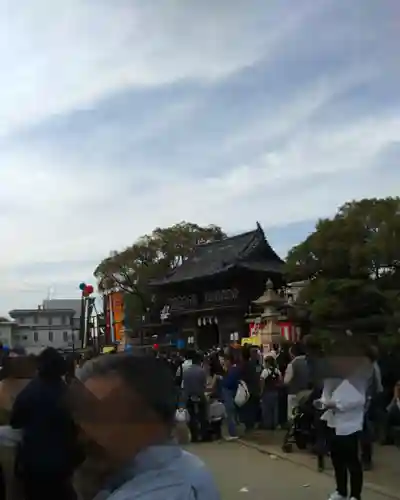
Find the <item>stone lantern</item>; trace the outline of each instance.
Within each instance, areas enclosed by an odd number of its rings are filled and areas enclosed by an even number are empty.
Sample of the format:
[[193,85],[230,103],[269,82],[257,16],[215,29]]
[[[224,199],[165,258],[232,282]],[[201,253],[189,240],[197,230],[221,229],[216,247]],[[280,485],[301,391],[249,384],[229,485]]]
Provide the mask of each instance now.
[[271,346],[272,343],[278,343],[282,340],[281,329],[279,323],[279,319],[281,315],[280,310],[285,304],[285,299],[281,297],[275,292],[272,281],[269,279],[266,284],[266,288],[263,295],[254,301],[253,302],[254,305],[262,310],[261,314],[259,316],[259,322],[261,325],[259,332],[261,343],[265,346]]

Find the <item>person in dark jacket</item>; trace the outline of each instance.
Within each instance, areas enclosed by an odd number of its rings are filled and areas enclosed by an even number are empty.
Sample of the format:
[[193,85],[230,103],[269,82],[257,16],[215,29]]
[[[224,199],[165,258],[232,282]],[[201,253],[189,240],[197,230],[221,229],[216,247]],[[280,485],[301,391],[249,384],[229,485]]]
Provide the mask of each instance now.
[[222,397],[226,412],[227,419],[228,435],[225,440],[233,440],[238,439],[236,423],[236,413],[237,411],[234,400],[239,385],[240,377],[240,370],[236,363],[236,357],[233,352],[229,351],[224,354],[224,366],[225,374],[222,379],[221,385]]
[[254,429],[257,419],[260,406],[260,374],[257,370],[257,366],[253,361],[251,355],[251,348],[245,347],[242,351],[242,362],[240,366],[240,378],[246,383],[249,393],[249,399],[240,410],[239,415],[241,420],[245,426],[246,431],[250,431]]
[[75,468],[83,461],[78,444],[78,434],[77,429],[66,406],[66,395],[67,387],[62,378],[65,373],[65,363],[63,358],[55,349],[47,348],[38,357],[38,370],[37,375],[20,393],[15,400],[11,414],[11,427],[22,430],[22,441],[17,454],[17,473],[22,485],[25,500],[36,500],[40,498],[55,498],[59,500],[71,500],[76,498],[72,485],[72,478]]

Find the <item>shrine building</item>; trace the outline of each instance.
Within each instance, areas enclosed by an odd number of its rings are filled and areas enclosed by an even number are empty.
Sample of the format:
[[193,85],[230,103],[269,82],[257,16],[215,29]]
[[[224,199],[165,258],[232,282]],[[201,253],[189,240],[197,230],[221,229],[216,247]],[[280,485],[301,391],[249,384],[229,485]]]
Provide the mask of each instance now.
[[[153,324],[153,331],[168,331],[169,341],[175,345],[186,347],[192,345],[204,350],[216,345],[223,345],[249,336],[249,323],[246,319],[254,301],[263,295],[267,280],[275,289],[279,289],[284,285],[283,271],[284,263],[267,241],[261,227],[258,223],[255,230],[210,243],[198,245],[190,258],[160,280],[151,283],[158,303],[163,304],[160,313],[160,329]],[[165,339],[161,339],[162,333],[158,341],[162,344]]]

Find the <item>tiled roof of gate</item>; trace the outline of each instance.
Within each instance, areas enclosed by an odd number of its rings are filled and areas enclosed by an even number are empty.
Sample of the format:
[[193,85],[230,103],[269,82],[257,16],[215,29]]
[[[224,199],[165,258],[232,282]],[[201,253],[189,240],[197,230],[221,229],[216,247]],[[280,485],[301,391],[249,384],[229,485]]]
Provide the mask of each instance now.
[[[258,229],[210,243],[198,245],[191,256],[182,265],[178,267],[162,279],[153,282],[154,285],[177,283],[198,278],[207,277],[226,271],[234,267],[246,267],[250,269],[263,271],[280,272],[282,271],[283,262],[267,242],[264,233],[258,223],[256,228]],[[249,261],[250,256],[256,251],[262,248],[262,256],[257,258],[254,262]]]

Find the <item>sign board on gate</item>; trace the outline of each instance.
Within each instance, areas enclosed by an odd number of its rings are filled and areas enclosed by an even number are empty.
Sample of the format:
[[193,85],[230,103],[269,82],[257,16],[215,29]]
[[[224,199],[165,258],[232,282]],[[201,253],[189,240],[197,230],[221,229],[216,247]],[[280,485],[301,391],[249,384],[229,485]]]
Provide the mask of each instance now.
[[241,340],[241,344],[242,346],[246,344],[250,345],[259,346],[261,345],[261,341],[260,336],[251,336],[253,337],[243,338]]

